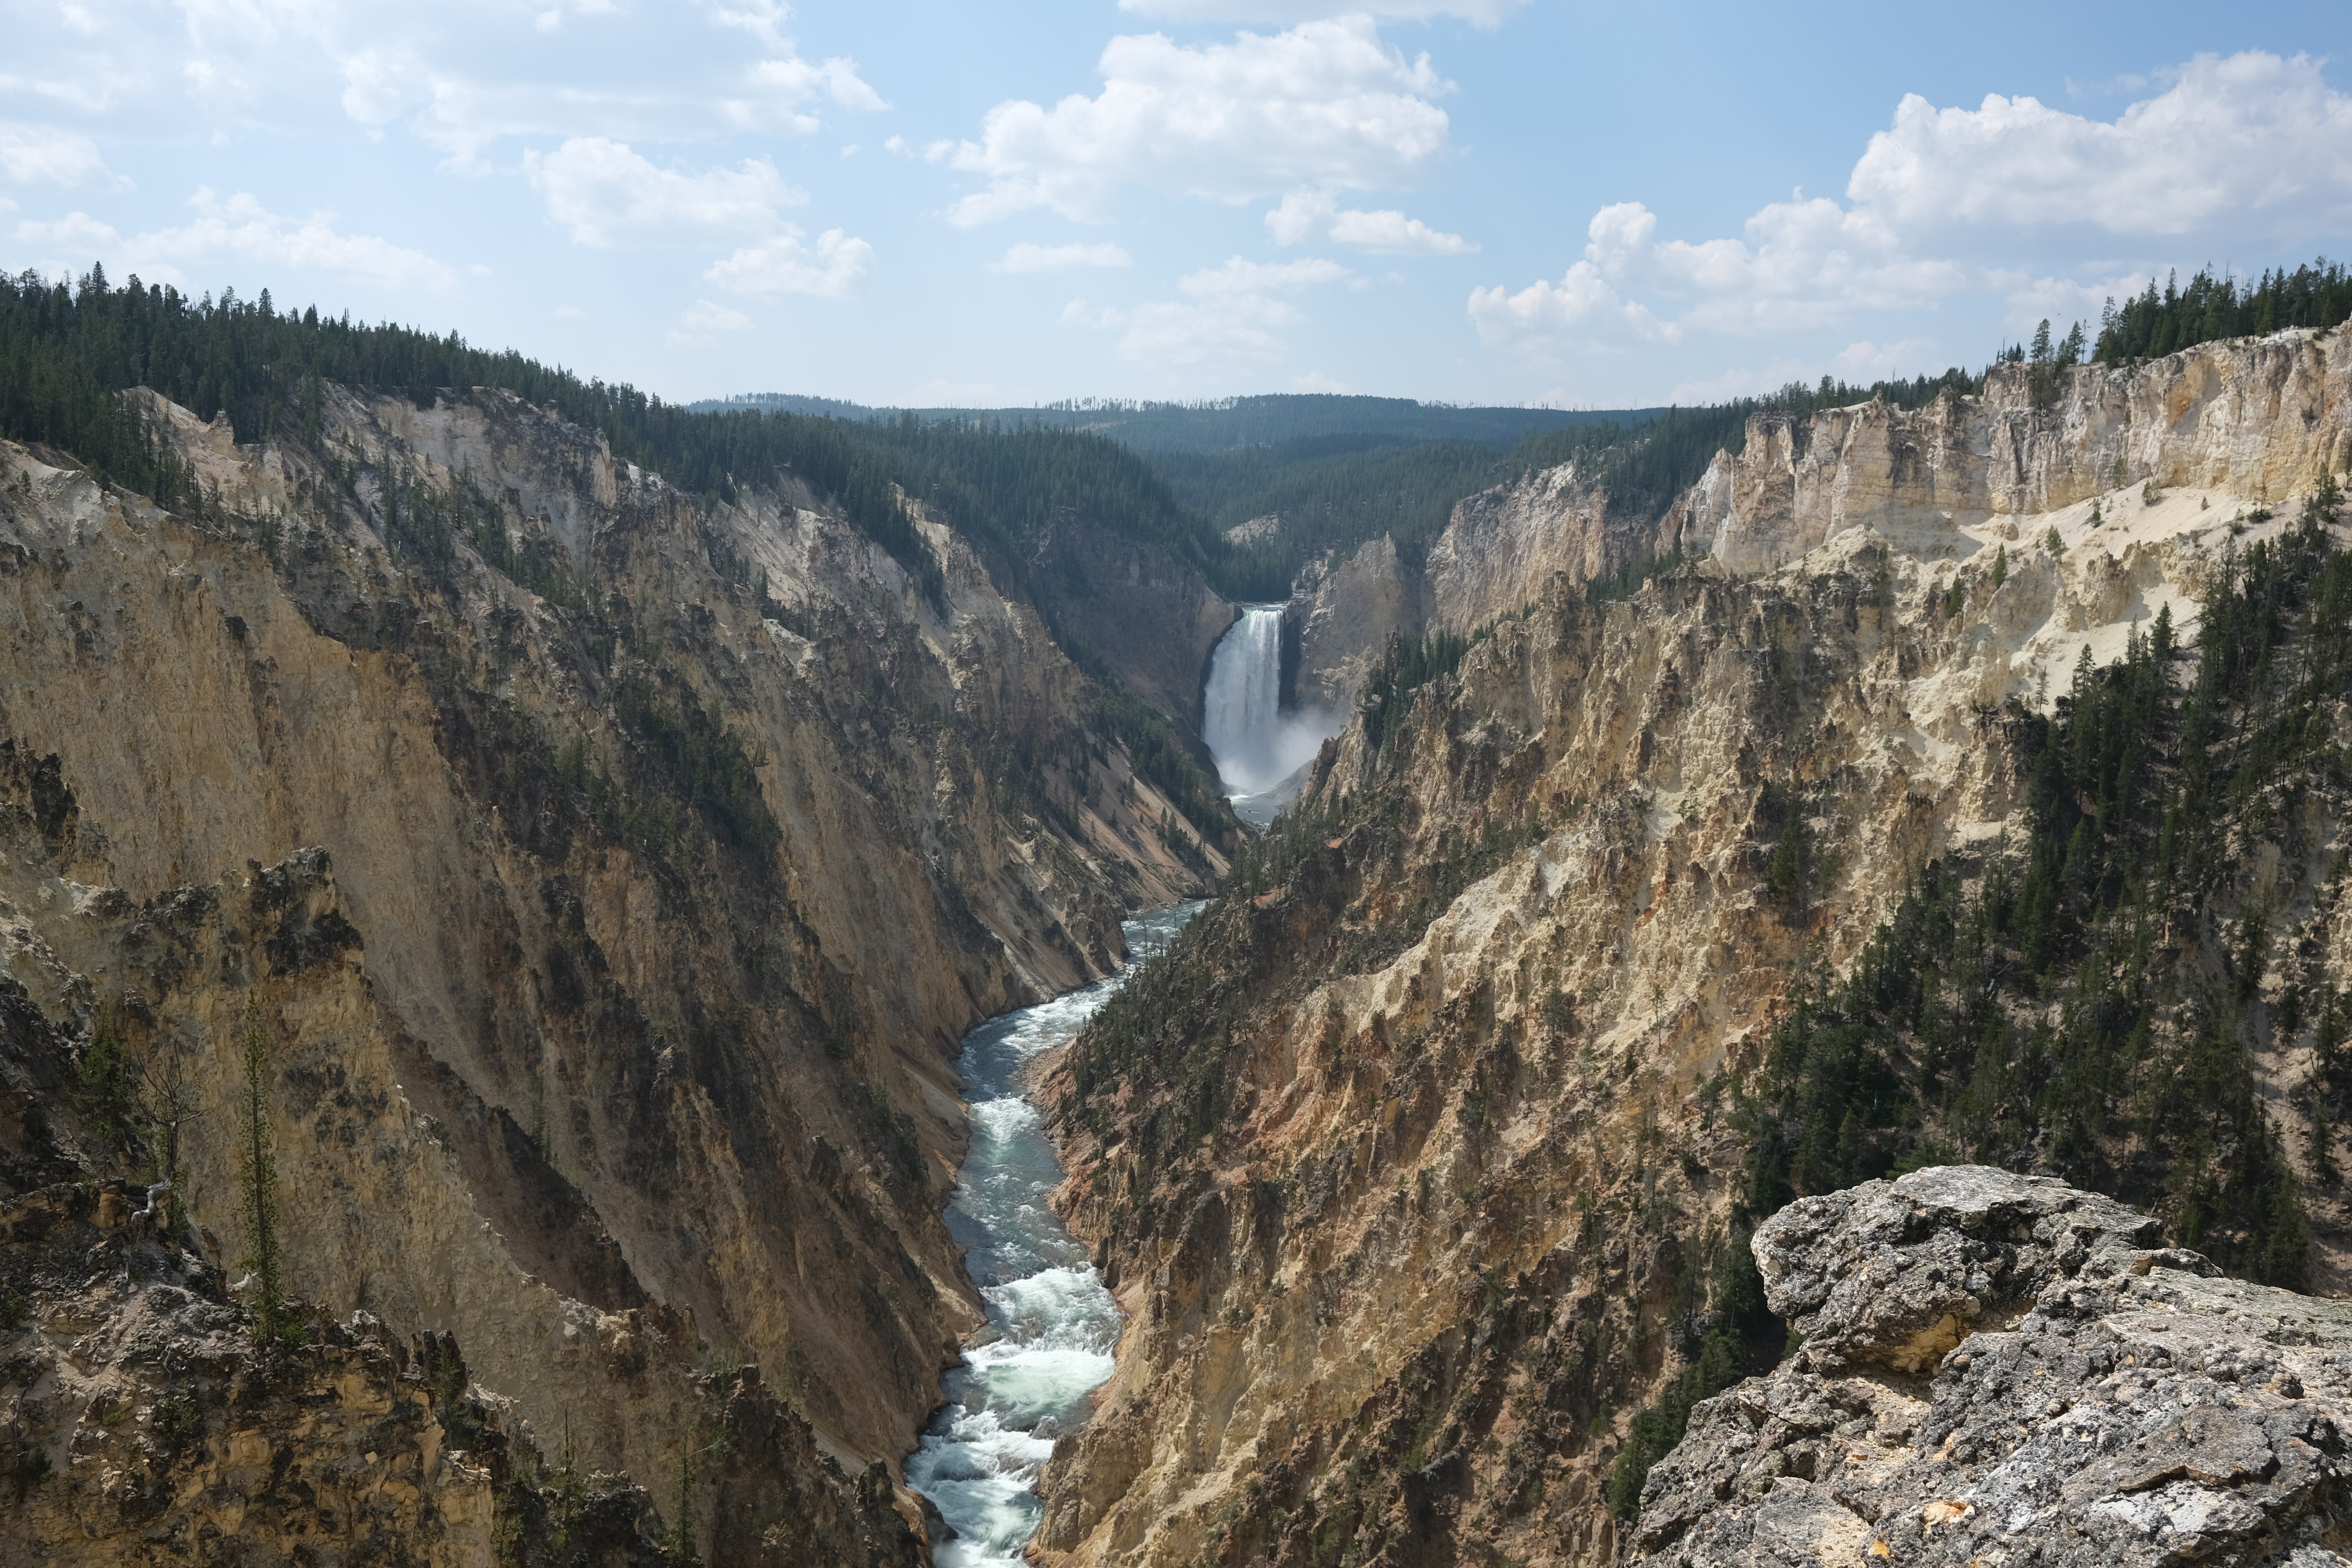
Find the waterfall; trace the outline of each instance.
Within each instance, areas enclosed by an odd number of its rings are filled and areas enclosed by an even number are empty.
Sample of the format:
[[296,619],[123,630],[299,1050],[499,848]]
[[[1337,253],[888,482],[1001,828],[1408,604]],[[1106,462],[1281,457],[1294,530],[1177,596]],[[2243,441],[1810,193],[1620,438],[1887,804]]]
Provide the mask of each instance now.
[[1284,606],[1277,605],[1246,606],[1215,648],[1204,693],[1202,735],[1238,813],[1262,826],[1296,795],[1299,773],[1313,758],[1323,740],[1344,728],[1344,716],[1306,710],[1284,711],[1279,701]]
[[1215,759],[1227,789],[1236,794],[1256,794],[1277,783],[1288,768],[1276,769],[1276,750],[1280,727],[1279,697],[1282,612],[1279,606],[1247,606],[1215,648],[1204,698],[1203,738]]

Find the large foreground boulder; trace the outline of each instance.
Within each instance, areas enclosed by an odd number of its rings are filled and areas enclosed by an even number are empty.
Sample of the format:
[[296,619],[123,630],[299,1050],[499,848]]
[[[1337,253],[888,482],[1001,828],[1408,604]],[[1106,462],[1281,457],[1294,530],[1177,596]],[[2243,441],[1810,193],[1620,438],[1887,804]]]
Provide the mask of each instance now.
[[1759,1229],[1753,1244],[1770,1304],[1801,1336],[1801,1348],[1783,1365],[1696,1406],[1683,1442],[1653,1469],[1629,1543],[1633,1557],[1675,1565],[1951,1564],[1952,1568],[2290,1563],[2301,1568],[2352,1561],[2352,1305],[2226,1279],[2200,1255],[2159,1247],[2157,1223],[2112,1200],[2045,1179],[1979,1167],[1941,1167],[1795,1203]]

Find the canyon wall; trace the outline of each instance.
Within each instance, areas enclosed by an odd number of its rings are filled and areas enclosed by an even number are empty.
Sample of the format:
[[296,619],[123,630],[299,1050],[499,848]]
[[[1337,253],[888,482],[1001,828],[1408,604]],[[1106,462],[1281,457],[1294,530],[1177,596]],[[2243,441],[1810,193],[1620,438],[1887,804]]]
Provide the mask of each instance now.
[[1210,654],[1237,616],[1236,608],[1158,545],[1137,542],[1072,516],[1058,519],[1040,533],[1029,561],[1032,592],[1063,638],[1108,661],[1135,689],[1195,734],[1201,728],[1203,678]]
[[[207,503],[169,515],[51,455],[0,446],[0,730],[20,834],[0,869],[0,956],[37,1013],[85,1058],[100,1040],[177,1099],[180,1203],[215,1264],[239,1258],[233,1103],[247,997],[269,1042],[289,1287],[326,1317],[370,1311],[397,1332],[455,1331],[473,1373],[548,1453],[567,1447],[583,1470],[629,1471],[671,1515],[693,1377],[751,1363],[851,1475],[881,1462],[886,1492],[980,1306],[940,1215],[964,1136],[950,1058],[971,1023],[1109,972],[1125,909],[1197,893],[1221,853],[1129,766],[1104,694],[949,529],[921,523],[948,585],[937,605],[814,494],[747,492],[731,507],[683,496],[548,412],[490,391],[376,400],[329,388],[320,437],[249,446],[158,399],[142,405],[152,433],[195,468]],[[153,1164],[162,1144],[145,1112],[74,1134],[78,1089],[18,1113],[67,1130],[84,1165]]]
[[[1307,667],[1325,701],[1351,699],[1391,631],[1467,631],[1534,603],[1556,574],[1580,584],[1679,551],[1748,574],[1795,560],[1848,529],[1867,529],[1919,554],[1965,547],[1949,531],[2063,511],[2125,490],[2191,489],[2252,507],[2307,491],[2321,475],[2352,467],[2352,367],[2337,335],[2289,331],[2264,340],[2207,343],[2140,366],[2078,366],[2059,373],[2047,403],[2035,406],[2027,365],[1995,366],[1982,397],[1949,394],[1916,411],[1877,402],[1802,415],[1753,415],[1738,454],[1723,454],[1656,519],[1628,510],[1572,464],[1536,472],[1461,500],[1422,565],[1394,563],[1394,547],[1380,541],[1302,579],[1295,615],[1308,630]],[[1367,600],[1396,606],[1384,616],[1364,614]]]
[[1662,521],[1649,521],[1612,504],[1608,492],[1570,464],[1527,474],[1516,482],[1466,499],[1456,505],[1444,532],[1431,549],[1426,565],[1429,627],[1464,633],[1536,601],[1558,574],[1575,584],[1591,582],[1671,550],[1676,538],[1673,515]]
[[1300,658],[1291,683],[1296,704],[1337,712],[1350,708],[1391,636],[1417,631],[1423,618],[1422,574],[1401,557],[1393,540],[1385,536],[1360,545],[1350,556],[1320,562],[1303,575],[1301,590],[1286,607],[1286,620],[1297,637]]
[[1703,551],[1733,570],[1753,571],[1798,557],[1850,527],[1895,536],[1918,531],[1927,545],[1953,525],[2054,512],[2126,489],[2186,489],[2278,504],[2352,462],[2352,363],[2341,333],[2284,332],[2266,340],[2212,342],[2134,367],[2079,366],[2060,372],[2048,405],[2034,407],[2027,365],[1997,366],[1981,398],[1948,394],[1916,412],[1874,403],[1802,416],[1755,416],[1740,455],[1720,456],[1686,499],[1678,520],[1685,550]]
[[1388,536],[1365,542],[1349,554],[1327,555],[1302,573],[1287,612],[1300,637],[1301,655],[1295,692],[1299,703],[1339,711],[1352,704],[1392,636],[1416,637],[1435,629],[1465,633],[1535,602],[1559,575],[1579,585],[1671,549],[1676,518],[1651,521],[1612,510],[1608,495],[1571,464],[1529,473],[1509,484],[1482,491],[1456,502],[1446,528],[1423,558],[1409,556]]
[[[1042,1560],[1066,1564],[1609,1563],[1625,1547],[1606,1489],[1640,1411],[1695,1363],[1691,1294],[1720,1263],[1753,1129],[1739,1099],[1807,975],[1843,973],[1928,868],[1987,868],[2030,824],[2023,751],[2084,655],[2111,664],[2165,616],[2188,637],[2201,598],[2326,470],[2340,403],[2230,424],[2222,466],[2134,470],[2172,451],[2144,430],[2119,479],[2102,447],[2064,437],[2104,406],[2147,409],[2181,384],[2315,386],[2333,342],[2216,345],[2128,372],[2077,374],[2053,408],[2010,412],[2011,473],[1979,510],[1927,504],[1933,464],[1872,475],[1882,450],[1853,435],[1979,416],[1957,399],[1912,417],[1867,408],[1815,415],[1780,450],[1849,456],[1801,487],[1752,482],[1729,511],[1703,485],[1668,515],[1727,518],[1724,553],[1657,578],[1629,602],[1591,606],[1562,568],[1528,605],[1458,601],[1454,615],[1496,623],[1454,671],[1402,696],[1402,716],[1363,715],[1325,754],[1292,822],[1163,964],[1138,976],[1045,1085],[1069,1177],[1056,1200],[1132,1315],[1095,1420],[1048,1468]],[[2335,861],[2352,807],[2326,785],[2228,840],[2226,903],[2261,906],[2328,984],[2350,984]],[[2314,1279],[2337,1289],[2352,1235],[2335,1189],[2313,1178]],[[2286,1140],[2303,1136],[2288,1096],[2307,1059],[2285,1043],[2252,1064]],[[1769,427],[1714,476],[1772,472]],[[2219,955],[2175,934],[2200,984],[2221,984]],[[1893,495],[1832,528],[1830,496]],[[2228,983],[2266,997],[2284,983],[2259,970]],[[2105,460],[2107,486],[2066,478]]]

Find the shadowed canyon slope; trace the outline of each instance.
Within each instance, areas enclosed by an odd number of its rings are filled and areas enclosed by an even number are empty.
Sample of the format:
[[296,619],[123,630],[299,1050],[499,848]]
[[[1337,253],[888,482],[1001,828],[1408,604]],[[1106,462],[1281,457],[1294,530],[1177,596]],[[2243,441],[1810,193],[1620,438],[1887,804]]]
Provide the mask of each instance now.
[[[179,1202],[224,1265],[238,1254],[236,1034],[247,994],[257,997],[275,1059],[271,1098],[289,1289],[315,1312],[456,1334],[467,1367],[550,1458],[634,1476],[674,1521],[683,1435],[731,1406],[693,1378],[756,1363],[776,1421],[856,1472],[877,1461],[886,1494],[979,1307],[940,1215],[963,1135],[950,1053],[975,1020],[1108,973],[1124,910],[1196,893],[1219,868],[1231,819],[1194,826],[1131,767],[1108,696],[953,531],[917,513],[945,584],[936,603],[816,493],[744,489],[732,506],[681,494],[554,415],[499,391],[364,398],[327,386],[320,437],[246,445],[163,400],[135,394],[151,434],[194,470],[203,506],[168,514],[50,454],[0,445],[0,611],[9,652],[0,699],[9,837],[0,866],[0,947],[26,1023],[13,1105],[27,1155],[13,1190],[128,1160],[145,1129],[92,1110],[86,1065],[95,1041],[171,1086],[181,1111]],[[1197,579],[1160,568],[1132,587],[1130,642],[1097,649],[1108,660],[1194,660],[1216,631]],[[1159,587],[1176,653],[1153,655],[1146,598]],[[743,1510],[778,1512],[751,1478],[736,1489]]]
[[[1421,578],[1391,595],[1351,588],[1360,623],[1400,601],[1452,627],[1494,626],[1451,668],[1366,710],[1325,753],[1295,816],[1237,865],[1233,889],[1070,1048],[1046,1088],[1070,1176],[1059,1200],[1132,1314],[1098,1416],[1048,1470],[1045,1560],[1066,1563],[1589,1563],[1612,1560],[1650,1463],[1727,1367],[1771,1356],[1779,1331],[1744,1273],[1745,1230],[1788,1199],[1961,1142],[2004,1164],[2084,1172],[2149,1193],[2161,1218],[2242,1269],[2294,1271],[2340,1290],[2352,1236],[2327,1149],[2334,996],[2352,985],[2345,879],[2344,672],[2333,650],[2341,506],[2326,478],[2352,458],[2344,334],[2294,333],[2072,374],[2044,407],[2004,368],[1983,398],[1763,421],[1648,533],[1595,550],[1601,506],[1558,476],[1463,504]],[[1625,603],[1589,605],[1579,582],[1679,542],[1685,558]]]

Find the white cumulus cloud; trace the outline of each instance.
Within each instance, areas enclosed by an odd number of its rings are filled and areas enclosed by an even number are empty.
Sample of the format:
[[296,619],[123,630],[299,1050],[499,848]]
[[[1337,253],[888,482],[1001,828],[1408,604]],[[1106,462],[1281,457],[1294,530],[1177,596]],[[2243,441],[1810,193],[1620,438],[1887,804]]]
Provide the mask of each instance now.
[[1236,256],[1213,268],[1198,270],[1181,278],[1177,286],[1181,292],[1201,299],[1221,299],[1292,290],[1342,280],[1352,275],[1347,268],[1325,258],[1307,258],[1284,263],[1257,263]]
[[1630,203],[1605,207],[1590,222],[1585,257],[1570,265],[1558,282],[1542,279],[1514,293],[1500,285],[1473,289],[1468,311],[1482,340],[1491,344],[1568,337],[1606,338],[1625,331],[1652,340],[1672,339],[1673,330],[1659,322],[1645,308],[1623,299],[1610,281],[1609,273],[1623,271],[1630,260],[1650,255],[1656,219],[1642,205]]
[[625,243],[663,243],[699,235],[759,233],[775,226],[780,208],[803,202],[805,194],[785,182],[767,159],[746,159],[740,165],[696,174],[657,166],[625,143],[600,137],[571,138],[551,153],[527,153],[524,173],[546,202],[548,213],[577,243],[602,247]]
[[[2115,238],[2145,247],[2147,267],[2246,252],[2251,240],[2273,252],[2339,234],[2352,216],[2352,99],[2326,86],[2317,60],[2250,52],[2224,58],[2201,55],[2169,75],[2168,87],[2106,121],[2053,109],[2031,98],[1988,97],[1977,109],[1940,109],[1907,95],[1856,162],[1843,201],[1799,195],[1759,208],[1736,237],[1660,240],[1657,216],[1639,201],[1605,206],[1591,218],[1583,254],[1556,280],[1474,289],[1467,310],[1483,342],[1536,348],[1684,340],[1692,331],[1750,336],[1837,330],[1867,312],[1916,311],[1967,294],[2005,300],[2011,315],[2094,313],[2101,293],[2123,293],[2147,274],[2116,267]],[[2050,253],[2079,248],[2085,231],[2102,236],[2094,275],[2068,279]]]
[[87,136],[39,125],[0,124],[0,176],[12,183],[53,184],[68,188],[94,183],[116,183],[97,145]]
[[753,324],[751,319],[742,311],[716,304],[709,300],[698,300],[681,317],[681,325],[689,330],[704,331],[749,331]]
[[1353,278],[1349,268],[1325,258],[1308,258],[1280,264],[1256,263],[1236,256],[1219,265],[1185,275],[1177,281],[1180,299],[1148,302],[1129,312],[1072,300],[1061,315],[1061,324],[1098,330],[1125,328],[1118,348],[1123,357],[1137,363],[1190,365],[1212,359],[1259,363],[1276,359],[1286,345],[1280,331],[1305,319],[1291,296],[1308,289]]
[[[476,0],[413,0],[393,6],[352,0],[170,0],[103,5],[89,3],[8,6],[0,86],[5,116],[84,132],[110,153],[121,141],[169,142],[258,131],[297,134],[358,128],[422,142],[458,171],[482,174],[513,167],[513,146],[596,135],[635,144],[682,143],[748,131],[810,131],[834,113],[881,109],[886,97],[839,49],[804,49],[790,35],[787,7],[748,3],[694,7],[569,0],[486,5]],[[821,17],[811,31],[845,30]]]
[[1399,211],[1342,209],[1329,192],[1298,191],[1286,195],[1281,204],[1265,215],[1265,223],[1274,241],[1286,247],[1322,240],[1376,254],[1437,256],[1466,254],[1479,247],[1458,235],[1439,231]]
[[104,260],[117,278],[137,272],[145,281],[184,283],[194,268],[215,272],[222,261],[317,274],[392,289],[448,290],[457,282],[455,269],[431,257],[376,237],[344,233],[335,227],[331,213],[295,218],[270,212],[248,193],[222,199],[207,188],[199,190],[188,204],[194,215],[187,224],[128,237],[85,213],[74,212],[56,220],[19,223],[14,235],[18,247],[40,252],[37,264],[41,271],[84,270],[91,260]]
[[860,79],[854,60],[835,57],[818,64],[796,57],[760,62],[753,69],[754,79],[779,89],[789,101],[797,102],[824,96],[844,108],[877,112],[890,107],[869,84]]
[[1131,265],[1131,257],[1122,247],[1113,243],[1071,244],[1049,247],[1024,241],[1013,245],[997,262],[992,264],[992,270],[1006,273],[1055,272],[1082,268],[1118,268]]
[[2325,229],[2352,215],[2352,99],[2326,86],[2319,60],[2252,51],[2227,58],[2201,54],[2181,68],[2168,91],[2132,105],[2111,124],[2050,108],[2029,97],[1988,96],[1977,110],[1937,109],[1916,94],[1900,101],[1891,129],[1874,134],[1848,184],[1848,197],[1908,231],[1979,225],[2018,227],[2088,224],[2119,236],[2187,235],[2221,221],[2255,222],[2293,204],[2297,226]]
[[666,345],[672,348],[698,346],[709,342],[713,333],[750,331],[755,323],[745,312],[700,299],[682,315],[678,325],[666,335]]
[[845,294],[871,267],[874,253],[871,245],[837,228],[824,232],[812,245],[804,242],[799,231],[789,226],[782,233],[737,250],[710,268],[703,276],[709,281],[732,292],[753,296],[793,294],[838,298]]
[[1078,220],[1104,217],[1115,191],[1129,184],[1171,194],[1238,204],[1303,184],[1342,191],[1402,184],[1433,165],[1448,150],[1449,121],[1432,100],[1452,89],[1424,55],[1412,60],[1381,40],[1370,17],[1355,16],[1307,22],[1271,37],[1244,32],[1234,41],[1191,48],[1159,35],[1114,37],[1099,59],[1104,89],[1093,98],[1071,94],[1050,108],[1021,100],[1000,103],[984,116],[980,140],[936,147],[934,156],[988,183],[950,207],[950,221],[969,226],[1041,206]]

